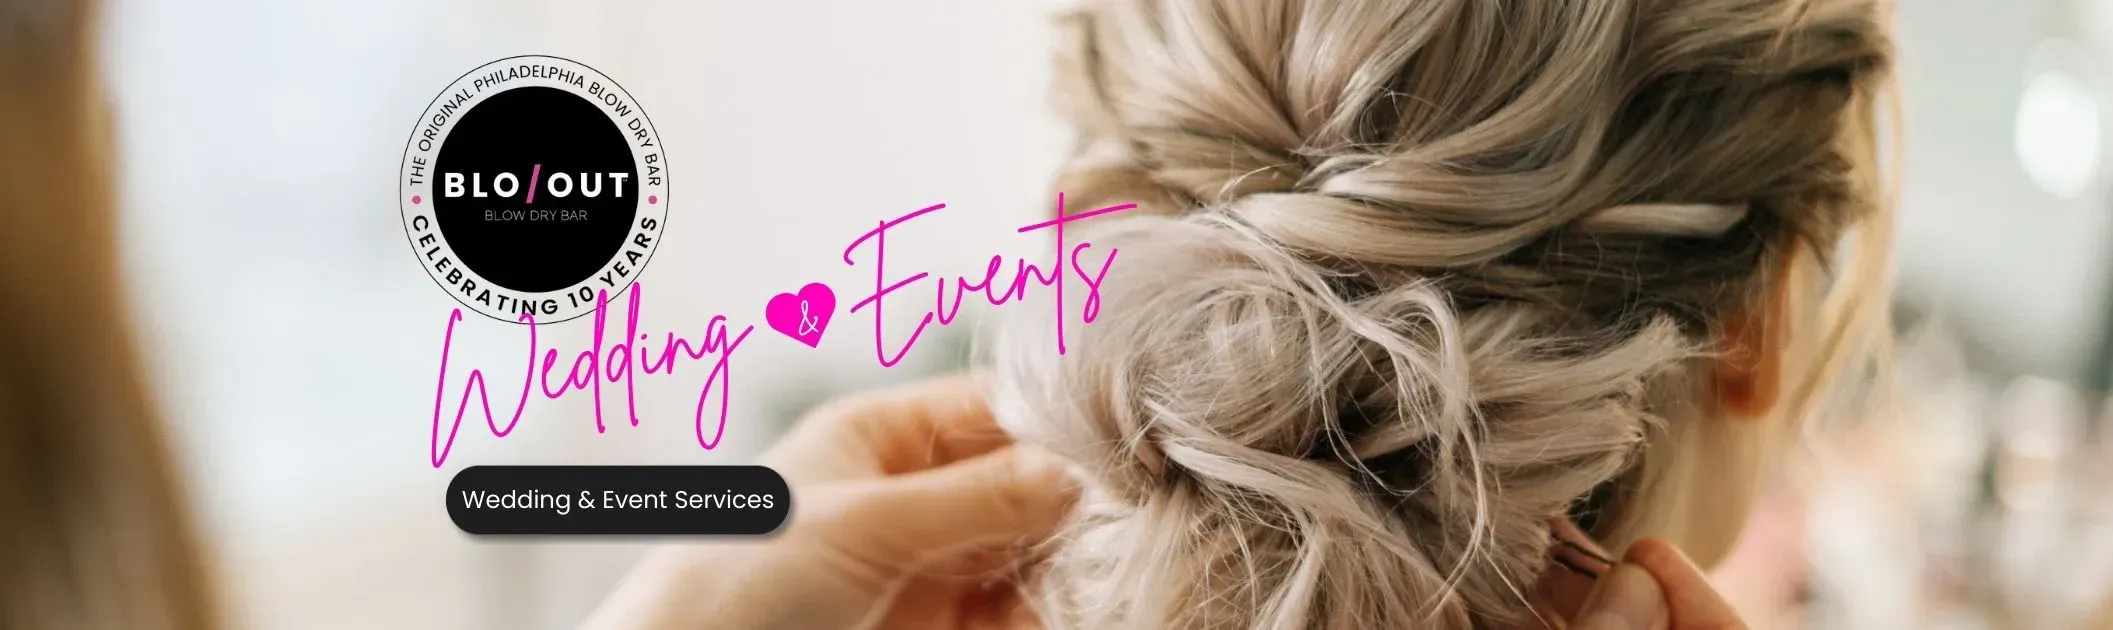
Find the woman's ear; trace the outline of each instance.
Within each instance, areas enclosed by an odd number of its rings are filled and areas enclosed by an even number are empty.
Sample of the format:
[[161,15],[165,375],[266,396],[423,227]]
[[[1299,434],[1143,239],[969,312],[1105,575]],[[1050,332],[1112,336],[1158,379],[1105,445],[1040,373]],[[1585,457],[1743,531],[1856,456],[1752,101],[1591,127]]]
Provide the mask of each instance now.
[[1720,409],[1731,419],[1759,420],[1768,416],[1780,397],[1784,357],[1791,334],[1790,300],[1794,262],[1802,247],[1794,239],[1783,253],[1774,273],[1765,278],[1767,286],[1760,300],[1719,313],[1713,344],[1720,349],[1714,372],[1714,383]]

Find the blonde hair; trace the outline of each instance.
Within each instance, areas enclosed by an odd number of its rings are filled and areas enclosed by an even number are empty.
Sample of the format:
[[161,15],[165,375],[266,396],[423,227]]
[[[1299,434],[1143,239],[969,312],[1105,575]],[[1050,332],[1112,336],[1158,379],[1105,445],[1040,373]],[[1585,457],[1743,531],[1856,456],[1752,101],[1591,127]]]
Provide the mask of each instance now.
[[[1481,628],[1529,619],[1527,595],[1547,563],[1551,517],[1575,511],[1611,547],[1644,535],[1668,536],[1707,563],[1727,549],[1787,421],[1725,421],[1710,391],[1726,314],[1770,311],[1773,287],[1820,290],[1792,259],[1822,261],[1859,221],[1880,250],[1888,230],[1875,164],[1874,98],[1891,61],[1887,8],[1875,0],[1398,1],[1101,0],[1065,16],[1058,91],[1080,138],[1057,184],[1075,210],[1136,201],[1153,215],[1101,221],[1091,242],[1117,250],[1093,325],[1075,327],[1068,355],[1052,356],[1047,323],[1015,320],[998,342],[995,406],[1011,432],[1079,462],[1094,491],[1033,587],[1045,623],[1054,628]],[[1875,324],[1876,275],[1860,274],[1827,304],[1823,331],[1787,321],[1816,349],[1790,353],[1799,382],[1776,408],[1794,416],[1809,410],[1853,343],[1847,329]]]
[[96,69],[93,10],[86,3],[64,0],[0,0],[0,172],[0,628],[206,630],[218,624],[212,592],[171,458],[148,397],[126,317],[119,278],[108,122]]

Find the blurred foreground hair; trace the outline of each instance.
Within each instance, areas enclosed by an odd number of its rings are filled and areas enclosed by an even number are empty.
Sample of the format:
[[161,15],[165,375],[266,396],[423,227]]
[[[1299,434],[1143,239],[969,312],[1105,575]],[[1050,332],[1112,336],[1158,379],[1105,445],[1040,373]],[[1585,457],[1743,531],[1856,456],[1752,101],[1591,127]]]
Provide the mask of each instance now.
[[217,626],[213,595],[167,445],[147,394],[120,285],[108,116],[99,82],[94,10],[86,3],[69,0],[0,0],[0,628],[47,630],[208,630]]

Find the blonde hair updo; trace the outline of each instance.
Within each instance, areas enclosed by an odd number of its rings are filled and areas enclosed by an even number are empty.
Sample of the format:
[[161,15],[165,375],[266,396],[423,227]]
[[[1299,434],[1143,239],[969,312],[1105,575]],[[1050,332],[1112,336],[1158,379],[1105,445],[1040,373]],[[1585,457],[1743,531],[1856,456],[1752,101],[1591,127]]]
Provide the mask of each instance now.
[[997,411],[1011,432],[1074,460],[1091,476],[1089,499],[1034,584],[1034,600],[1051,628],[1146,629],[1486,627],[1530,619],[1526,597],[1546,565],[1550,519],[1592,501],[1591,533],[1613,547],[1640,535],[1669,535],[1706,562],[1730,543],[1762,465],[1763,422],[1720,422],[1707,386],[1718,314],[1759,307],[1795,252],[1828,253],[1852,225],[1880,213],[1870,105],[1891,60],[1887,8],[1875,0],[1101,0],[1065,16],[1058,92],[1080,138],[1058,182],[1074,211],[1133,201],[1145,210],[1091,221],[1094,246],[1118,248],[1095,323],[1072,327],[1069,354],[1054,354],[1049,322],[1016,320],[995,346]]

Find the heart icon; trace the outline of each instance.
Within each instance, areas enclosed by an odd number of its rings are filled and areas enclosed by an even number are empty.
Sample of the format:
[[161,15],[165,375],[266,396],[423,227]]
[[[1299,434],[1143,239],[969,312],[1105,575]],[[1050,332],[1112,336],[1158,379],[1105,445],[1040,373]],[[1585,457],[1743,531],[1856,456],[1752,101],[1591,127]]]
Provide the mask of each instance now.
[[771,328],[810,347],[817,347],[832,318],[836,304],[834,293],[827,285],[819,283],[809,283],[796,293],[780,293],[770,300],[766,308],[766,321]]

